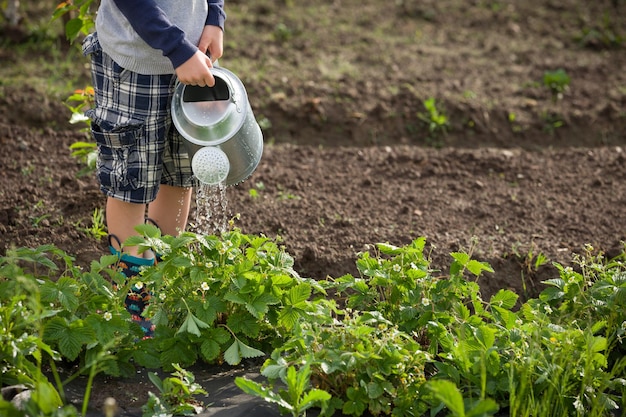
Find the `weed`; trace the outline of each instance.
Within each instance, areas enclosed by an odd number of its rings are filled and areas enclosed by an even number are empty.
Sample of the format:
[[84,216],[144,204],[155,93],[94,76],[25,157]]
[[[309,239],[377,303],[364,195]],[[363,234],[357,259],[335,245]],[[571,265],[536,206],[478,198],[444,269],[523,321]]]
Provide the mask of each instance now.
[[549,133],[547,134],[553,135],[558,128],[564,127],[565,123],[562,118],[558,113],[549,111],[545,111],[541,113],[541,117],[544,123],[543,128],[544,132]]
[[46,219],[50,217],[50,215],[48,214],[42,214],[44,215],[32,217],[31,220],[33,227],[38,228],[42,222]]
[[294,31],[289,27],[285,24],[281,22],[276,25],[273,32],[273,36],[274,40],[280,43],[285,43],[292,39],[294,35]]
[[158,396],[150,392],[148,401],[142,408],[143,416],[148,417],[159,415],[191,415],[201,413],[204,407],[202,402],[193,398],[195,396],[208,393],[195,381],[195,377],[192,373],[182,368],[177,364],[172,364],[175,371],[172,376],[161,380],[156,373],[151,372],[148,374],[150,380],[157,388],[159,392]]
[[92,214],[92,223],[90,227],[82,229],[87,235],[97,240],[107,236],[108,234],[106,229],[104,211],[100,208],[95,208]]
[[579,34],[574,37],[575,40],[585,47],[597,49],[618,48],[622,46],[626,40],[624,36],[619,34],[615,24],[612,22],[610,13],[604,13],[601,23],[589,25],[584,27],[580,30]]
[[519,133],[523,130],[522,126],[518,123],[517,122],[517,115],[513,112],[509,112],[508,115],[508,120],[511,126],[511,130],[515,133]]
[[554,71],[545,71],[543,78],[543,83],[544,87],[548,88],[551,94],[552,102],[555,103],[563,98],[563,94],[569,87],[571,80],[569,76],[564,69],[559,69]]
[[27,177],[32,175],[35,171],[35,167],[29,163],[21,169],[21,172],[22,176]]
[[268,402],[278,405],[282,413],[289,413],[294,417],[306,416],[306,410],[315,406],[320,407],[325,411],[328,401],[332,398],[329,393],[321,389],[310,389],[311,366],[309,361],[304,360],[302,365],[298,370],[293,366],[289,366],[285,373],[279,373],[282,381],[287,389],[279,389],[277,393],[259,383],[243,377],[237,377],[234,382],[241,390],[248,394],[258,396],[264,399]]
[[445,112],[438,108],[435,99],[431,97],[423,102],[426,112],[422,112],[418,113],[418,118],[428,126],[429,136],[431,140],[435,141],[446,135],[449,125],[448,117],[446,116]]
[[255,188],[250,188],[249,193],[250,198],[254,199],[259,198],[259,191],[261,191],[265,190],[265,186],[264,183],[259,181],[260,182],[255,183]]
[[277,188],[278,188],[277,196],[278,200],[282,201],[289,200],[299,200],[302,198],[301,197],[289,191],[284,189],[280,184]]

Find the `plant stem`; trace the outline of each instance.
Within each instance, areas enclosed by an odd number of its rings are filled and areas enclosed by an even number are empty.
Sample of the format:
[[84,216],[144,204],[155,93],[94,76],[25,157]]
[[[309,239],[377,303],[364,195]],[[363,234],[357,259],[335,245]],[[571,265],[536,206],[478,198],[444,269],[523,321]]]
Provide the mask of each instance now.
[[85,392],[83,399],[83,403],[81,413],[82,416],[85,416],[87,412],[88,406],[89,401],[94,379],[97,373],[97,364],[93,364],[90,369],[90,371]]
[[66,403],[66,399],[63,387],[63,383],[58,372],[55,361],[51,357],[50,362],[50,366],[56,386],[57,386],[57,390],[63,403],[65,404]]

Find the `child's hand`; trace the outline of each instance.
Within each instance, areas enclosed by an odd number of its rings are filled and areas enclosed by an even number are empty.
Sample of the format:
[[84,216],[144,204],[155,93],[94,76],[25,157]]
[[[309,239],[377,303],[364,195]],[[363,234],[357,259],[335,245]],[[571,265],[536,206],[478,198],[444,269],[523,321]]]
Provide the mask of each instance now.
[[175,70],[177,76],[181,83],[188,85],[200,86],[202,87],[207,86],[211,87],[215,85],[215,80],[209,69],[212,65],[211,59],[202,51],[198,50],[194,55]]
[[223,32],[221,28],[214,26],[208,25],[204,27],[198,46],[199,50],[206,53],[211,57],[212,61],[219,59],[223,53]]

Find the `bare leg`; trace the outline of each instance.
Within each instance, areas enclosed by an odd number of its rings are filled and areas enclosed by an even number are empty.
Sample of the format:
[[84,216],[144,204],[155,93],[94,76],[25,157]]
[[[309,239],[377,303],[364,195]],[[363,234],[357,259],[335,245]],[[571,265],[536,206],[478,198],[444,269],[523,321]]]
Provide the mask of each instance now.
[[[106,216],[108,231],[111,234],[116,236],[122,243],[128,238],[137,234],[135,227],[144,223],[145,205],[125,202],[114,198],[109,197],[107,200],[106,211]],[[123,250],[133,256],[138,256],[137,247],[128,247]]]
[[176,236],[185,230],[190,209],[193,188],[176,187],[165,185],[161,185],[159,191],[155,200],[148,205],[148,216],[160,227],[163,234]]

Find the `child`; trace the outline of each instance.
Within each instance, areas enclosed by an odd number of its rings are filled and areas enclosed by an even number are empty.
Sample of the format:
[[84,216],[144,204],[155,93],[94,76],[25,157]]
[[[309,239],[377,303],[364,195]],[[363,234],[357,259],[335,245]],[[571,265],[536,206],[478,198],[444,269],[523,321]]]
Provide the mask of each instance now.
[[[121,243],[136,234],[135,227],[145,221],[146,215],[166,234],[176,235],[185,229],[191,202],[193,179],[190,162],[180,136],[172,124],[169,107],[176,79],[187,85],[213,86],[215,81],[209,69],[223,53],[224,0],[101,0],[96,19],[96,30],[83,41],[83,53],[91,57],[92,75],[95,92],[95,107],[86,113],[91,120],[91,130],[98,147],[97,173],[101,189],[107,197],[106,214],[111,252],[119,255],[123,272],[129,277],[138,273],[141,266],[154,264],[154,260],[138,253],[136,247],[122,247]],[[149,337],[153,330],[151,323],[142,316],[143,308],[149,297],[145,289],[135,288],[127,300],[127,308]]]

